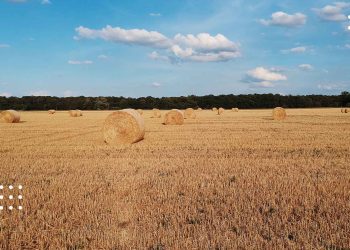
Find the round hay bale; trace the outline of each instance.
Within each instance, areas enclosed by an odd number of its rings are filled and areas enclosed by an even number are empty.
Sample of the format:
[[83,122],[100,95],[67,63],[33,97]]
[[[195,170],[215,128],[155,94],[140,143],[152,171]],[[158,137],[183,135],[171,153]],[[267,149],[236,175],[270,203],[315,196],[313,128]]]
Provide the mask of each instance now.
[[198,108],[197,111],[202,111],[202,108]]
[[193,108],[187,108],[184,112],[184,118],[187,119],[195,119],[196,117],[196,116],[195,112]]
[[56,111],[52,109],[47,111],[49,112],[47,113],[51,114],[55,114]]
[[154,108],[152,111],[152,115],[151,118],[161,118],[161,113],[159,109]]
[[346,108],[345,110],[344,108],[344,113],[349,113],[350,111],[350,110]]
[[79,117],[83,115],[82,111],[80,110],[70,110],[69,113],[71,117]]
[[212,111],[217,112],[218,112],[218,110],[215,106],[213,109],[212,107]]
[[233,113],[234,112],[238,112],[240,110],[237,108],[232,108]]
[[164,123],[166,125],[182,125],[184,122],[184,116],[183,112],[177,109],[173,109],[165,114]]
[[276,107],[273,111],[273,119],[276,120],[282,120],[286,119],[287,115],[285,109],[281,107]]
[[143,114],[143,110],[141,109],[137,109],[137,111],[141,116]]
[[142,116],[135,110],[131,109],[125,109],[123,110],[115,111],[107,117],[104,123],[103,127],[103,131],[104,141],[109,144],[130,144],[135,143],[143,139],[145,134],[145,129],[144,120]]
[[218,110],[218,115],[219,115],[223,114],[225,110],[223,110],[225,109],[220,107]]
[[0,121],[4,122],[5,123],[16,123],[20,122],[20,116],[19,112],[18,112],[14,110],[7,110],[0,113]]

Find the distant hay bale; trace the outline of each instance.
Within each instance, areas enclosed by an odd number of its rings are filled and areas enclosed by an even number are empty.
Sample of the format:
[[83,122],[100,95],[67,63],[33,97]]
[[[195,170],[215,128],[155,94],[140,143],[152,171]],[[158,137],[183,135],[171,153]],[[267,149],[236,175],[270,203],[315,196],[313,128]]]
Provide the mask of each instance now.
[[20,122],[20,116],[19,112],[18,112],[14,110],[7,110],[0,113],[0,121],[6,123],[16,123]]
[[69,113],[71,117],[79,117],[83,115],[82,111],[80,110],[70,110]]
[[137,109],[137,111],[141,116],[143,114],[143,110],[141,109]]
[[237,108],[232,108],[232,111],[235,112],[239,112],[239,109]]
[[344,113],[344,109],[342,107],[341,109],[341,113]]
[[218,112],[218,116],[219,115],[223,114],[225,110],[223,110],[225,109],[220,107],[217,112]]
[[195,112],[193,108],[187,108],[184,112],[184,118],[187,119],[195,119],[196,117],[196,116]]
[[213,109],[212,107],[212,111],[216,112],[217,114],[218,110],[215,106]]
[[197,111],[202,111],[202,108],[198,108]]
[[52,109],[47,111],[49,112],[47,113],[51,114],[55,114],[56,111]]
[[345,110],[344,108],[344,113],[349,113],[350,111],[350,110],[346,108]]
[[161,117],[161,113],[159,109],[154,108],[152,111],[152,115],[151,118],[160,118]]
[[276,107],[273,111],[273,119],[276,120],[282,120],[286,119],[287,115],[285,109],[281,107]]
[[135,143],[143,139],[145,134],[145,129],[144,120],[142,116],[135,110],[131,109],[125,109],[123,110],[115,111],[107,117],[104,123],[103,127],[103,131],[104,141],[109,144],[130,144]]
[[184,116],[183,112],[177,109],[173,109],[165,114],[164,123],[166,125],[182,125],[184,122]]

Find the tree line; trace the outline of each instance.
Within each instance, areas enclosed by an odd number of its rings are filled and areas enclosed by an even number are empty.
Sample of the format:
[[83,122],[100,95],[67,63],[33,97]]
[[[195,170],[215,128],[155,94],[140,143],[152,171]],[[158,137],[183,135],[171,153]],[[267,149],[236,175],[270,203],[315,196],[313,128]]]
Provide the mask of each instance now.
[[288,108],[305,108],[328,107],[350,107],[350,92],[343,92],[339,95],[292,95],[266,94],[220,95],[216,96],[212,95],[200,96],[193,95],[189,96],[156,98],[150,96],[137,98],[115,97],[86,97],[82,96],[76,97],[29,96],[17,97],[0,97],[0,110],[14,109],[17,110],[46,110],[50,109],[63,110],[79,109],[84,110],[108,110],[129,108],[140,109],[150,109],[154,108],[165,109],[172,109],[199,108],[210,109],[213,107],[222,107],[226,109],[236,107],[243,109],[253,109],[281,107]]

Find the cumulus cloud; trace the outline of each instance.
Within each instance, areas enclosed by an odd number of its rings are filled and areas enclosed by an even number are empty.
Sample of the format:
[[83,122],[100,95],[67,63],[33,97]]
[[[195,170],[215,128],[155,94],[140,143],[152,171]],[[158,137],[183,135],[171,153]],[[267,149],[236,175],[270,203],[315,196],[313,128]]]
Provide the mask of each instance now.
[[305,24],[307,20],[307,16],[301,13],[290,14],[284,13],[286,12],[278,11],[280,12],[276,12],[271,15],[271,19],[268,20],[262,19],[260,21],[261,24],[268,26],[272,25],[277,26],[292,27],[296,27],[301,26]]
[[159,13],[149,13],[149,16],[155,17],[159,17],[162,15]]
[[98,56],[98,59],[104,60],[108,59],[108,56],[103,54],[102,54]]
[[28,94],[31,96],[49,96],[49,95],[48,91],[44,90],[39,90],[35,91],[32,91]]
[[256,87],[270,88],[275,86],[274,82],[283,81],[287,80],[287,76],[283,75],[280,71],[275,71],[273,67],[269,69],[262,67],[258,67],[256,68],[251,70],[247,72],[245,77],[243,80],[243,82],[249,83]]
[[6,92],[2,92],[4,93],[0,93],[0,97],[11,97],[12,95],[13,94]]
[[162,84],[157,82],[154,82],[150,85],[153,87],[158,88],[162,86]]
[[302,64],[298,65],[298,68],[303,71],[309,71],[313,70],[313,66],[309,64]]
[[9,48],[10,46],[11,45],[5,44],[0,44],[0,48]]
[[156,31],[150,31],[138,29],[126,30],[119,27],[115,28],[108,26],[100,30],[94,30],[83,27],[76,28],[77,35],[74,39],[102,39],[108,41],[133,45],[140,45],[160,49],[164,49],[170,55],[164,56],[155,51],[149,54],[150,59],[174,62],[181,61],[208,62],[227,61],[240,56],[239,44],[231,41],[222,34],[217,34],[215,37],[207,33],[201,33],[196,35],[190,34],[185,35],[179,34],[176,35],[171,39]]
[[347,16],[343,13],[344,10],[350,8],[350,3],[341,2],[337,2],[332,5],[327,5],[322,8],[318,9],[317,8],[313,9],[322,20],[338,22],[345,21],[347,20]]
[[87,39],[102,39],[108,41],[119,43],[131,44],[147,46],[159,48],[165,48],[169,46],[169,39],[162,34],[156,31],[149,31],[142,29],[132,29],[128,30],[117,27],[112,27],[108,25],[100,30],[91,29],[81,26],[75,29],[78,35],[78,39],[84,38]]
[[307,51],[307,47],[303,46],[298,46],[300,47],[295,47],[290,49],[282,50],[282,53],[286,53],[284,54],[291,53],[303,53]]
[[93,61],[87,60],[82,61],[74,60],[70,60],[69,59],[68,64],[75,65],[86,65],[93,64]]

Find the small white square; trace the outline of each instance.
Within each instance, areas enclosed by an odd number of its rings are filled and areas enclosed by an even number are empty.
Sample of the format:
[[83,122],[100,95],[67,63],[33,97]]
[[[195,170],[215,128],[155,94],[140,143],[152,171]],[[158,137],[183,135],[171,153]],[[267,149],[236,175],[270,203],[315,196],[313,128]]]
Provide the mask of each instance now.
[[13,188],[12,184],[11,186],[10,184],[9,189],[12,190]]
[[3,206],[0,206],[0,210],[3,210]]
[[18,209],[21,210],[24,208],[22,206],[18,206]]
[[9,199],[12,200],[13,199],[13,195],[9,195]]
[[3,185],[0,185],[0,189],[3,189]]
[[1,200],[5,197],[3,195],[0,195],[0,200]]
[[8,207],[10,211],[11,210],[13,209],[13,206],[10,206]]
[[23,187],[24,186],[20,185],[17,187],[21,190]]
[[22,195],[18,195],[18,199],[22,200],[21,199],[24,197]]

